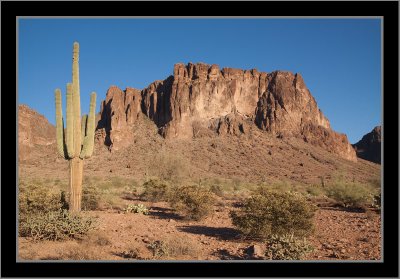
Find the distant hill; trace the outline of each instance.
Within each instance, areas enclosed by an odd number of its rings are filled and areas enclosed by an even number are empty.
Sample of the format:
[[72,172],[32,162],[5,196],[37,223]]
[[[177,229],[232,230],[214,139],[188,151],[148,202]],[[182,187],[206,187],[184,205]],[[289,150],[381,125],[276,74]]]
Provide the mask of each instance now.
[[19,161],[23,161],[43,157],[51,153],[51,150],[55,149],[55,127],[51,124],[48,121],[45,117],[34,110],[25,105],[19,105],[18,110],[18,157]]
[[371,132],[364,135],[360,141],[353,145],[356,151],[358,157],[380,164],[381,162],[381,126],[376,126]]

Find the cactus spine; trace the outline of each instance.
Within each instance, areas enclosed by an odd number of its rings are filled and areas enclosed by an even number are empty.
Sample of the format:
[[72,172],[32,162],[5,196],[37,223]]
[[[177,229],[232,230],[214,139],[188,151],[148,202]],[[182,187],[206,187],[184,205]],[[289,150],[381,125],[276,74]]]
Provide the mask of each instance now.
[[70,203],[69,207],[71,212],[79,212],[81,209],[82,187],[83,165],[83,159],[88,158],[92,155],[94,146],[95,119],[96,93],[92,92],[90,100],[90,108],[89,115],[84,115],[81,120],[80,102],[79,67],[79,44],[74,41],[73,52],[72,83],[67,83],[66,102],[66,128],[64,132],[64,122],[62,116],[61,93],[60,89],[55,89],[56,117],[56,122],[57,144],[58,153],[70,162]]

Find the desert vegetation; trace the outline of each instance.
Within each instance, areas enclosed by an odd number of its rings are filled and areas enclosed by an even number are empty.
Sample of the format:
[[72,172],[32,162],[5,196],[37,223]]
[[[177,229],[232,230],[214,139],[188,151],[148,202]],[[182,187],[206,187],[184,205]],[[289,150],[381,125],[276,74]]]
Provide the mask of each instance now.
[[[69,212],[69,184],[61,179],[21,179],[19,185],[19,235],[22,242],[21,257],[27,259],[82,260],[114,259],[118,260],[224,259],[302,260],[316,258],[315,254],[325,249],[324,242],[320,245],[317,240],[322,231],[319,223],[321,216],[335,212],[349,214],[365,214],[362,220],[368,224],[374,220],[379,220],[380,188],[376,180],[369,183],[353,182],[339,176],[323,183],[310,185],[283,181],[272,183],[264,182],[252,183],[240,179],[204,178],[186,179],[182,180],[157,177],[153,175],[140,180],[118,176],[101,177],[95,176],[86,176],[83,180],[82,203],[82,211],[77,213]],[[337,250],[329,248],[330,253],[327,258],[347,258],[343,254],[344,249]],[[260,246],[262,251],[261,256],[246,252],[252,244]],[[55,247],[41,256],[32,248],[42,246]],[[234,251],[218,247],[220,241],[240,248]],[[373,245],[367,239],[358,237],[359,241],[366,245]],[[119,237],[130,239],[121,242]],[[330,208],[337,211],[328,210],[324,208]]]
[[95,227],[95,218],[78,214],[72,214],[67,209],[68,205],[64,199],[63,192],[52,189],[37,183],[29,183],[27,184],[21,183],[19,189],[20,189],[18,205],[19,203],[19,235],[32,238],[34,241],[39,240],[62,240],[68,238],[78,238],[83,236]]

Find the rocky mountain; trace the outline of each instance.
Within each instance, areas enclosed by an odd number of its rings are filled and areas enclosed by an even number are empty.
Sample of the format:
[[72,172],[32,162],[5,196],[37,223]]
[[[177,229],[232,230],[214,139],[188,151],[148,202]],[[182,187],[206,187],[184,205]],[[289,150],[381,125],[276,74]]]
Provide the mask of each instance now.
[[49,123],[47,119],[42,115],[25,105],[19,105],[18,110],[18,157],[19,161],[25,161],[34,158],[39,158],[48,155],[50,150],[53,148],[56,141],[55,127]]
[[380,164],[381,162],[381,126],[376,126],[371,132],[364,135],[360,141],[353,145],[356,151],[358,157],[362,158],[363,159]]
[[104,137],[104,142],[111,150],[129,146],[134,140],[135,122],[144,116],[154,122],[158,128],[158,133],[167,139],[182,139],[232,135],[237,136],[250,133],[256,129],[279,138],[299,138],[312,145],[321,147],[350,161],[356,161],[356,153],[348,141],[346,135],[335,132],[331,129],[329,121],[322,113],[300,74],[281,71],[276,71],[271,73],[259,72],[255,69],[245,70],[229,68],[220,69],[218,65],[210,65],[202,63],[184,65],[180,63],[174,66],[173,75],[163,80],[155,81],[146,88],[142,90],[131,88],[121,89],[112,85],[107,92],[106,99],[102,102],[97,134]]

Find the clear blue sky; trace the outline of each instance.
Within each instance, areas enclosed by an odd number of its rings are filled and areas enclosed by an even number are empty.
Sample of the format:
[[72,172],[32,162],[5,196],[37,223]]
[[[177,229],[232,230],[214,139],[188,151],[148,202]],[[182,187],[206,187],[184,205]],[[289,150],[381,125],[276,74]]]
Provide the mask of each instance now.
[[329,119],[334,130],[347,134],[351,143],[355,143],[365,134],[381,123],[381,21],[377,19],[20,19],[18,38],[18,101],[31,107],[47,117],[51,123],[55,124],[54,88],[62,88],[64,112],[66,83],[72,80],[72,43],[77,40],[80,44],[80,69],[82,113],[88,113],[90,92],[96,91],[98,95],[97,112],[110,84],[124,89],[128,86],[142,89],[155,80],[164,79],[172,74],[174,63],[203,62],[228,67],[265,71],[284,70],[301,73],[307,85],[322,111]]

